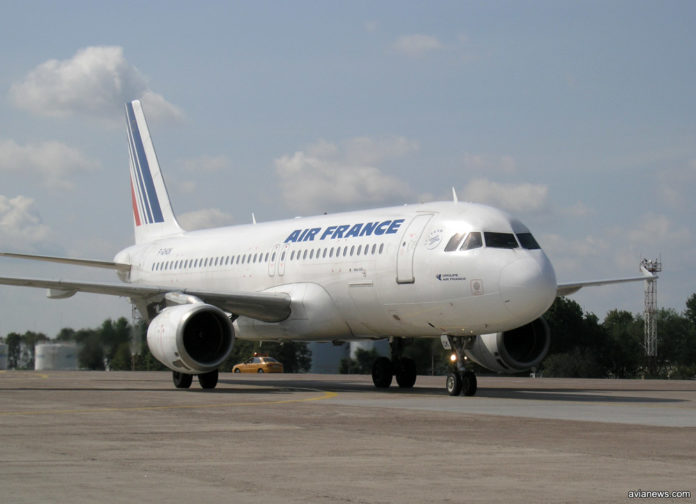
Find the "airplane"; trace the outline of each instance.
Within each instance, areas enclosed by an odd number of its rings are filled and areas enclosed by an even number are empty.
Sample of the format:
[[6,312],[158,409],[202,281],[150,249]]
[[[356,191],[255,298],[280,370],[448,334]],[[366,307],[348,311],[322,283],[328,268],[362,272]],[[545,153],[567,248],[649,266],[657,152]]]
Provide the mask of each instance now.
[[171,370],[175,388],[189,388],[195,374],[202,388],[211,390],[218,384],[218,368],[230,354],[236,338],[263,341],[293,340],[335,342],[389,338],[391,357],[377,357],[372,369],[373,384],[381,390],[390,387],[394,376],[399,387],[413,388],[417,374],[415,361],[402,355],[406,338],[439,338],[446,349],[453,351],[453,370],[445,379],[449,395],[475,395],[478,386],[471,367],[472,362],[499,373],[515,373],[537,367],[548,353],[551,335],[542,317],[557,296],[569,295],[583,287],[655,279],[646,269],[637,277],[557,284],[553,265],[523,222],[492,206],[458,201],[453,189],[453,201],[416,204],[316,216],[195,231],[183,231],[175,217],[140,100],[126,103],[127,136],[130,159],[130,187],[135,243],[108,261],[8,253],[1,256],[115,270],[122,284],[23,278],[0,277],[0,284],[46,288],[48,298],[63,299],[80,292],[128,297],[148,324],[147,341],[151,354]]

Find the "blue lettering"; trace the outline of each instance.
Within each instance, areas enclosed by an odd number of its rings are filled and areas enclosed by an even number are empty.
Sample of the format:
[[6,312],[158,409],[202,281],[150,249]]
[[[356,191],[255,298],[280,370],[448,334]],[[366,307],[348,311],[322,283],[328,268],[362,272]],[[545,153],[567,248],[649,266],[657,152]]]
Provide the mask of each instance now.
[[376,235],[381,235],[385,234],[386,231],[389,226],[392,222],[391,220],[387,220],[382,222],[376,227],[376,228],[374,232]]
[[368,236],[372,235],[373,232],[379,223],[378,221],[376,222],[369,223],[371,222],[365,223],[359,235],[360,236]]
[[336,229],[336,226],[328,226],[322,235],[320,239],[323,240],[333,233]]
[[339,238],[343,238],[343,233],[351,226],[347,225],[340,225],[342,226],[338,226],[331,238],[334,239]]
[[300,234],[300,230],[294,230],[288,237],[285,241],[284,243],[292,242],[296,242],[298,239]]
[[389,227],[386,232],[388,234],[393,234],[397,233],[400,226],[404,221],[404,219],[398,219],[393,221]]
[[309,228],[305,228],[307,229],[304,229],[297,239],[298,242],[303,241],[305,236],[309,230]]
[[315,235],[319,232],[321,228],[311,228],[310,230],[309,228],[307,233],[302,241],[314,241],[314,239]]
[[350,236],[356,237],[358,236],[360,231],[362,227],[362,223],[360,223],[355,225],[346,233],[345,237],[352,237]]

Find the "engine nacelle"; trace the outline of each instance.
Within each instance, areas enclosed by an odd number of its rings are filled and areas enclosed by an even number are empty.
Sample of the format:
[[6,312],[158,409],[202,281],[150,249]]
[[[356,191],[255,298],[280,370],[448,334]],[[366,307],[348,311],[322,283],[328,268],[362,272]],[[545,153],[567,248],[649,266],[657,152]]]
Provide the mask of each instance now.
[[465,354],[475,362],[486,368],[497,372],[510,374],[520,372],[539,365],[548,352],[550,344],[550,332],[547,324],[543,318],[538,318],[527,325],[508,331],[477,336],[472,346],[464,350]]
[[189,374],[201,374],[217,369],[229,355],[233,347],[235,336],[231,321],[223,311],[211,305],[198,303],[168,307],[153,319],[148,328],[147,341],[151,352],[156,359],[174,371]]

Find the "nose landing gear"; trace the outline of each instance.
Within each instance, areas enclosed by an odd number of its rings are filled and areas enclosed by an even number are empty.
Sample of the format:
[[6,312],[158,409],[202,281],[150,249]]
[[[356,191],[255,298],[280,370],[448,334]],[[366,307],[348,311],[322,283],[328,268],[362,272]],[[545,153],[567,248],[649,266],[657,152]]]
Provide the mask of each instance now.
[[474,396],[477,390],[477,381],[475,373],[471,370],[466,368],[462,360],[463,351],[467,344],[470,344],[471,338],[452,337],[447,335],[441,335],[441,341],[444,348],[453,352],[453,366],[456,368],[448,374],[446,381],[446,390],[450,396],[457,396],[461,394],[468,396]]

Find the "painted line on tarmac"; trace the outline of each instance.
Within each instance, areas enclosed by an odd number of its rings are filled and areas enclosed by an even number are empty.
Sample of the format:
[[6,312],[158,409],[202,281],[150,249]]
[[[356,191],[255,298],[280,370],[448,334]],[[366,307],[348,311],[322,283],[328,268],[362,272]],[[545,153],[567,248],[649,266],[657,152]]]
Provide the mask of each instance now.
[[307,392],[320,392],[322,395],[307,398],[249,402],[216,403],[195,405],[179,405],[157,406],[129,407],[89,408],[39,410],[9,411],[0,411],[0,417],[15,416],[56,415],[84,414],[89,413],[126,412],[169,410],[186,409],[190,410],[197,409],[208,409],[217,408],[276,405],[307,402],[326,400],[335,398],[339,393],[308,388],[293,388],[284,390]]
[[0,374],[11,379],[18,379],[20,378],[25,379],[25,378],[34,379],[39,378],[44,379],[48,379],[49,375],[42,373],[37,373],[32,371],[28,372],[21,371],[16,375],[14,370],[0,370]]

